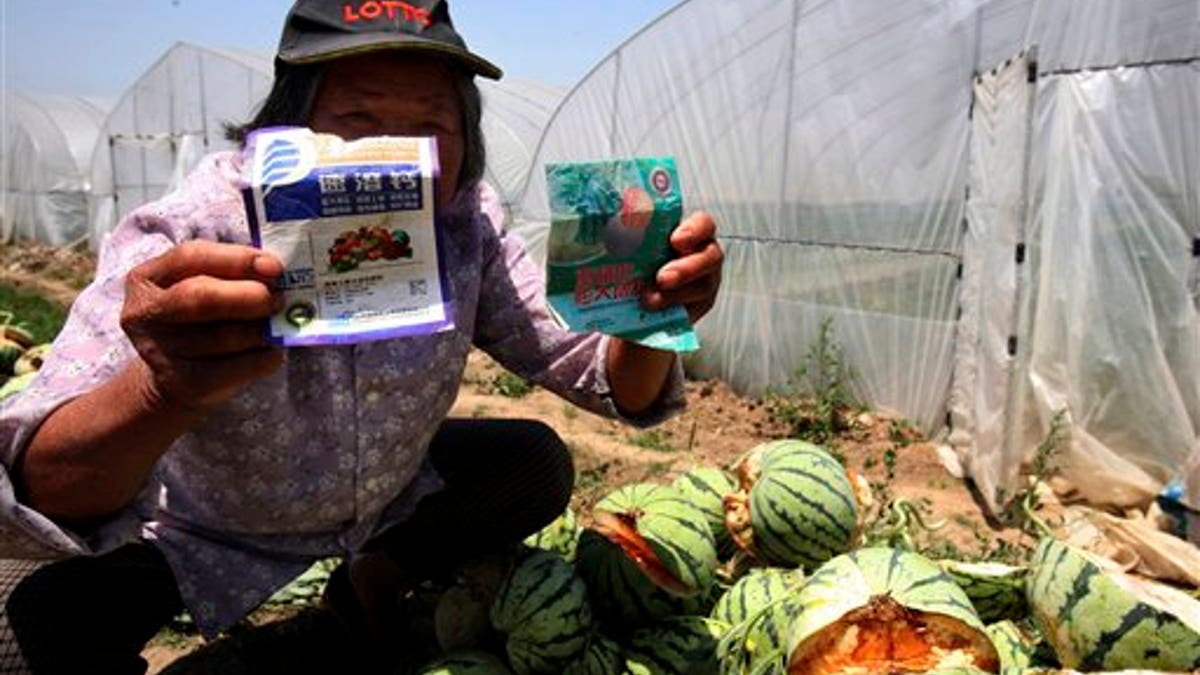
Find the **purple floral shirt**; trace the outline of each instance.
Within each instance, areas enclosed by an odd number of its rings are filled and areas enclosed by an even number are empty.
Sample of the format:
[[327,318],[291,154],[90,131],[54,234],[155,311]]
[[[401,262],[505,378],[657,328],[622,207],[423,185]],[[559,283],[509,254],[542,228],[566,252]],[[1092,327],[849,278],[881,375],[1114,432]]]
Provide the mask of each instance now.
[[[594,412],[619,418],[606,377],[606,336],[566,332],[555,324],[544,308],[544,278],[517,239],[502,232],[500,200],[487,185],[479,186],[480,210],[450,229],[444,253],[456,329],[429,336],[347,346],[291,349],[280,372],[257,382],[177,442],[159,460],[147,485],[133,504],[106,524],[86,533],[70,531],[17,501],[8,471],[39,425],[54,409],[114,376],[138,356],[118,325],[126,271],[186,240],[251,243],[238,183],[242,160],[237,152],[210,154],[180,190],[130,213],[103,243],[96,280],[81,294],[40,373],[28,389],[0,406],[0,558],[47,558],[104,553],[140,537],[156,543],[171,564],[186,605],[201,629],[210,636],[233,624],[322,556],[351,554],[375,533],[406,518],[419,498],[439,489],[442,483],[425,456],[429,441],[453,404],[471,345],[483,349],[507,368]],[[628,422],[650,425],[683,407],[682,373],[678,364],[666,389],[650,413]]]

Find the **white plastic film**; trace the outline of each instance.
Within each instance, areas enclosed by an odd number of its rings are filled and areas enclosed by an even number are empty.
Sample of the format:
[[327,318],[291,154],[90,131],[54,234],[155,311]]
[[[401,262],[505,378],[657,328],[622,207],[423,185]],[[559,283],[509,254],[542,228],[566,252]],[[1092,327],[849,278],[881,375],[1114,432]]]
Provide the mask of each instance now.
[[956,336],[954,382],[950,403],[952,433],[948,440],[984,495],[993,495],[1011,484],[1020,471],[1020,457],[998,450],[1005,449],[1015,356],[1009,350],[1017,346],[1018,258],[1018,247],[1023,245],[1027,207],[1027,161],[1031,131],[1031,111],[1034,87],[1029,75],[1035,61],[1023,54],[975,78],[970,161],[960,301],[962,312]]
[[1009,462],[1024,456],[1048,433],[1053,415],[1061,413],[1066,424],[1066,446],[1061,462],[1066,477],[1091,503],[1123,505],[1145,504],[1167,480],[1179,477],[1195,445],[1200,408],[1200,325],[1191,285],[1200,218],[1200,127],[1200,61],[1060,74],[1043,78],[1038,87],[1031,174],[1034,190],[1030,222],[1030,282],[1022,317],[1023,376],[1010,449],[981,448],[979,452],[1010,452]]

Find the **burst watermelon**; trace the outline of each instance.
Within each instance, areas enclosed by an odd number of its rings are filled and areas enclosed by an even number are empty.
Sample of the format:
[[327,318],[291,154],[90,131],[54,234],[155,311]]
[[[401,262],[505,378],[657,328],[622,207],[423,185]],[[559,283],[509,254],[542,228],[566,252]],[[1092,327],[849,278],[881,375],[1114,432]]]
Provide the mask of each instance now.
[[1200,670],[1200,602],[1177,590],[1126,574],[1097,557],[1047,536],[1041,541],[1035,553],[1028,588],[1028,600],[1034,617],[1063,665],[1085,671],[1136,669],[1168,671]]
[[491,625],[506,637],[506,647],[509,663],[517,675],[558,674],[569,664],[581,657],[587,647],[593,624],[586,588],[570,564],[556,554],[547,551],[533,550],[517,564],[501,586],[490,612]]
[[884,548],[867,548],[834,558],[816,570],[797,595],[801,611],[790,628],[787,672],[791,675],[822,675],[843,672],[922,672],[964,668],[996,673],[999,666],[998,655],[964,592],[937,565],[916,553]]
[[844,467],[825,450],[815,445],[795,439],[767,443],[753,448],[736,466],[740,489],[725,498],[726,525],[735,543],[756,558],[769,564],[781,566],[801,566],[812,569],[853,546],[857,537],[859,515],[856,494]]
[[595,607],[606,621],[624,627],[638,626],[669,615],[694,613],[702,609],[710,597],[717,564],[715,543],[703,514],[672,487],[643,483],[620,488],[599,502],[594,509],[595,526],[581,534],[577,556],[577,569],[587,584]]

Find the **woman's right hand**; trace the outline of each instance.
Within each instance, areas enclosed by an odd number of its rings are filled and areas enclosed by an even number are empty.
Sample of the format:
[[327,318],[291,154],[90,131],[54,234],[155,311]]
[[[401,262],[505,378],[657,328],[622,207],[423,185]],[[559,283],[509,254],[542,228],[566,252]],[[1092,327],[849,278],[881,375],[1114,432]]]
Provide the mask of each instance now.
[[265,342],[263,320],[277,310],[281,298],[270,289],[284,270],[280,260],[254,247],[205,241],[193,241],[182,244],[128,272],[120,321],[123,329],[140,356],[147,374],[144,394],[153,406],[166,405],[191,412],[206,413],[225,403],[253,381],[273,373],[283,362],[283,351]]

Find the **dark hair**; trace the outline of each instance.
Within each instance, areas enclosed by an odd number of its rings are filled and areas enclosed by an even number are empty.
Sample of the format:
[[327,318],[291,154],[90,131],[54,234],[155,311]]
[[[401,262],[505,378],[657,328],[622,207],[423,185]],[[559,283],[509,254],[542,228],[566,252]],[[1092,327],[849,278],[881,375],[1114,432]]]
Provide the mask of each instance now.
[[[248,122],[240,125],[230,124],[226,126],[226,138],[241,145],[252,130],[275,126],[306,126],[325,74],[325,63],[294,65],[276,59],[275,76],[271,90],[253,118]],[[472,74],[454,66],[456,89],[462,104],[464,139],[464,156],[459,178],[458,191],[474,186],[483,176],[486,163],[486,151],[481,127],[482,97]]]

